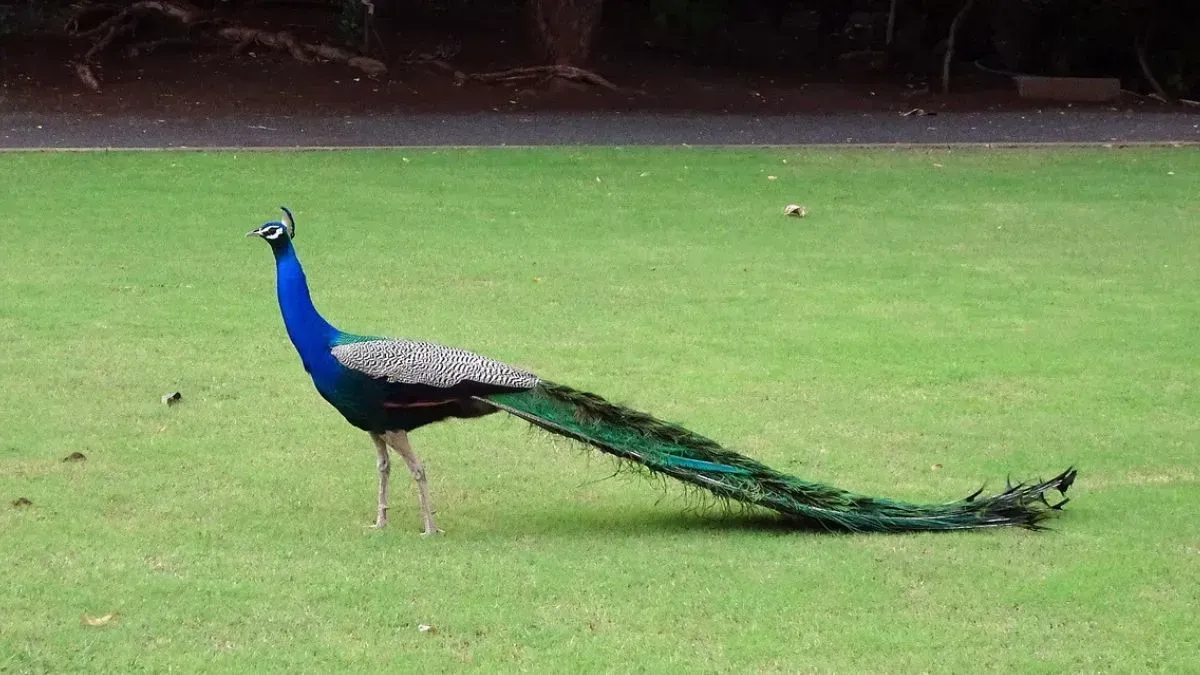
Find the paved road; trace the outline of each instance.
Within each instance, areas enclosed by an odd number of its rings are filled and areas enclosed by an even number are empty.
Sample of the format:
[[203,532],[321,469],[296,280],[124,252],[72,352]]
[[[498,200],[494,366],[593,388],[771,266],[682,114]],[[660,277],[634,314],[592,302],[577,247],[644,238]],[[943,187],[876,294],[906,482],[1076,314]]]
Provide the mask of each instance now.
[[583,145],[756,145],[950,143],[1200,143],[1200,114],[1183,112],[1116,112],[1049,110],[1041,111],[982,113],[947,113],[923,117],[884,113],[769,116],[727,115],[607,114],[550,114],[399,115],[319,118],[287,117],[202,120],[158,119],[150,117],[91,117],[0,113],[0,148],[174,148],[480,145],[485,146],[562,144]]

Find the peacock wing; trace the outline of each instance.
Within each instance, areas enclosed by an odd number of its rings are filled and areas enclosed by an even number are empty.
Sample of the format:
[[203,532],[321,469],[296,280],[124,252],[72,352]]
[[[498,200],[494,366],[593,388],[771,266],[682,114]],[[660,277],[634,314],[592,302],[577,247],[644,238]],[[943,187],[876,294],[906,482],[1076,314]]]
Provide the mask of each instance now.
[[458,392],[469,396],[490,392],[532,389],[540,380],[533,374],[506,364],[462,349],[420,341],[400,339],[371,339],[336,345],[330,351],[342,366],[376,379],[381,379],[393,384]]

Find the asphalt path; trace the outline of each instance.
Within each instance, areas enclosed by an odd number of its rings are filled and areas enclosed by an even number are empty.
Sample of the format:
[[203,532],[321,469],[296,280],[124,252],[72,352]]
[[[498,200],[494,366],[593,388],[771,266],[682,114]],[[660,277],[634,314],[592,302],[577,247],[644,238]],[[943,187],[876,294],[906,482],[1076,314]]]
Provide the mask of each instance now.
[[299,148],[428,146],[647,145],[723,145],[746,146],[791,145],[991,144],[996,145],[1048,144],[1200,144],[1200,113],[1111,111],[1056,109],[1040,111],[951,113],[924,116],[882,112],[762,116],[742,115],[513,113],[380,115],[357,117],[256,117],[212,119],[159,119],[149,116],[83,116],[16,113],[0,114],[0,149],[136,149]]

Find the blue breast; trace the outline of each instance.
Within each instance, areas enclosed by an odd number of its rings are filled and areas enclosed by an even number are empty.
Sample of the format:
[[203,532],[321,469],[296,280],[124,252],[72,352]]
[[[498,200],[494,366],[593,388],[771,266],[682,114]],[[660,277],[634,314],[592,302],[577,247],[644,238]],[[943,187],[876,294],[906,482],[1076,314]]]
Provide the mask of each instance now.
[[[331,348],[339,343],[367,338],[344,333],[333,326],[320,315],[313,305],[304,272],[289,240],[286,245],[275,249],[278,299],[287,333],[320,395],[337,409],[352,424],[369,432],[398,428],[412,428],[411,413],[384,405],[399,386],[344,367],[332,354]],[[425,418],[433,414],[433,409],[422,409]]]

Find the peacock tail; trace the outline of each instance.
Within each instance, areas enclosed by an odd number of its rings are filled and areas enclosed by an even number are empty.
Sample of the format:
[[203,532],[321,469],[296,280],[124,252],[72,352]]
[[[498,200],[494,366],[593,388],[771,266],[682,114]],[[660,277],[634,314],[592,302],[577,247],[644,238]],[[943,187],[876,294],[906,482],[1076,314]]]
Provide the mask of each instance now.
[[1049,480],[1032,484],[1009,485],[1003,493],[981,497],[981,490],[958,501],[941,504],[914,504],[862,495],[782,473],[685,428],[609,402],[599,396],[543,380],[527,391],[480,396],[489,403],[542,429],[591,445],[603,452],[705,490],[719,497],[773,510],[788,519],[832,529],[865,532],[936,531],[1011,526],[1039,529],[1042,521],[1066,505],[1067,499],[1051,504],[1045,495],[1053,489],[1064,495],[1077,476],[1073,467]]

